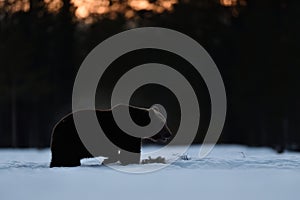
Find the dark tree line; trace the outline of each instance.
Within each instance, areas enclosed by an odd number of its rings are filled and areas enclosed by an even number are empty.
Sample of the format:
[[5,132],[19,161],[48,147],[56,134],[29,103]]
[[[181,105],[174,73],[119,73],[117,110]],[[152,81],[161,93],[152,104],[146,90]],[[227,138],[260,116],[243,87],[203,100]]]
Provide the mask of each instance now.
[[[220,143],[236,143],[257,146],[265,146],[299,148],[300,142],[300,82],[299,78],[300,66],[299,52],[300,2],[296,0],[238,0],[231,6],[224,6],[217,0],[180,0],[174,5],[172,10],[159,13],[143,9],[134,11],[134,16],[129,17],[124,14],[125,10],[121,10],[113,15],[107,14],[92,16],[94,21],[87,23],[76,18],[74,5],[68,0],[63,0],[62,8],[55,12],[50,13],[44,0],[29,0],[30,8],[16,12],[11,12],[8,8],[9,4],[0,6],[0,147],[45,147],[49,146],[51,130],[54,125],[62,116],[71,111],[71,101],[72,87],[77,71],[86,55],[99,43],[114,34],[133,27],[154,26],[166,27],[183,32],[198,41],[209,53],[216,63],[222,75],[226,88],[228,100],[228,114],[224,130],[220,139]],[[139,63],[144,62],[148,54],[141,52],[134,62]],[[205,132],[205,128],[199,132],[195,142],[201,142]],[[99,97],[99,108],[108,107],[108,103],[101,99],[105,97]],[[110,76],[115,76],[120,73],[120,69],[115,69]],[[154,57],[159,58],[160,53],[151,53]],[[121,5],[127,1],[118,1]],[[111,6],[117,1],[110,1]],[[132,62],[129,55],[127,61]],[[209,110],[207,115],[209,119]]]

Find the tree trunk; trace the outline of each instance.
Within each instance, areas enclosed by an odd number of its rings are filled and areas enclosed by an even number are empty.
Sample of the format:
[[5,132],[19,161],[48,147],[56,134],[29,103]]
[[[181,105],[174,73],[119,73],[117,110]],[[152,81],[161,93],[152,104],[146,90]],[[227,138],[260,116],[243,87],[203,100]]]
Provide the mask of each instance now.
[[12,79],[11,100],[11,121],[12,139],[11,143],[12,147],[17,147],[18,143],[17,145],[17,101],[16,86],[16,82],[14,76]]

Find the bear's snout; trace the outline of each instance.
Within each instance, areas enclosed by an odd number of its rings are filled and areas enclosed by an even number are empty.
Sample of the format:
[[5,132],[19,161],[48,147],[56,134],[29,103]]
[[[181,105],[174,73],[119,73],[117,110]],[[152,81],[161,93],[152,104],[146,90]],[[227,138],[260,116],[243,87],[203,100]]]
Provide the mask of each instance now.
[[171,132],[167,126],[165,125],[160,132],[149,138],[147,138],[154,142],[159,143],[165,143],[169,141],[172,136]]
[[162,139],[165,140],[169,140],[171,138],[172,134],[171,135],[170,131],[163,131],[162,135],[161,136]]

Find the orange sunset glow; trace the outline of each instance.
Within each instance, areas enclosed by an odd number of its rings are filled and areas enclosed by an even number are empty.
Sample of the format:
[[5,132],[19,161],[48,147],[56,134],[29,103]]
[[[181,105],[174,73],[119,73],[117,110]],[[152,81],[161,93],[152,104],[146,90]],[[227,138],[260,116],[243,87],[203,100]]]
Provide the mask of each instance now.
[[[72,6],[72,10],[71,10],[74,14],[74,19],[88,23],[92,23],[96,19],[103,16],[113,19],[117,17],[118,14],[122,14],[124,16],[128,19],[136,17],[136,12],[143,10],[152,12],[157,13],[169,12],[173,11],[174,7],[178,2],[178,0],[158,0],[154,1],[146,0],[129,0],[125,1],[113,0],[69,0]],[[28,12],[30,9],[30,0],[0,0],[0,8],[6,12],[12,14],[18,12]],[[44,3],[48,12],[56,14],[62,9],[63,5],[63,0],[43,0]],[[227,7],[239,5],[246,5],[246,0],[219,0],[219,3],[223,6]]]
[[0,0],[0,10],[1,8],[5,8],[4,12],[11,13],[21,12],[21,11],[25,12],[29,11],[30,7],[30,3],[29,0]]
[[[109,0],[70,0],[70,1],[74,8],[74,14],[77,19],[85,19],[92,16],[98,15],[118,13],[124,13],[125,17],[129,18],[133,17],[136,11],[143,10],[151,11],[157,13],[161,13],[165,11],[172,11],[174,4],[178,3],[178,0],[158,0],[154,2],[150,2],[149,0],[129,0],[125,1]],[[9,1],[0,0],[0,8],[5,8],[6,13],[14,13],[22,11],[25,12],[29,11],[30,7],[30,0],[7,0]],[[58,13],[63,6],[63,0],[43,0],[49,13]]]
[[235,6],[237,4],[237,0],[220,0],[221,5],[226,6]]
[[62,0],[44,0],[44,1],[47,6],[47,10],[50,12],[55,13],[59,12],[63,5],[63,4]]
[[157,13],[161,13],[165,11],[172,11],[174,4],[178,3],[178,0],[158,0],[152,4],[147,0],[129,0],[126,2],[112,1],[112,3],[108,0],[101,0],[97,1],[93,0],[70,0],[76,9],[75,12],[75,16],[79,19],[84,19],[89,17],[92,15],[97,15],[117,13],[124,13],[126,18],[130,18],[134,16],[135,11],[144,10],[151,11]]
[[239,5],[244,6],[248,5],[247,4],[246,0],[220,0],[220,4],[223,6],[227,7],[231,6],[235,6],[239,4]]

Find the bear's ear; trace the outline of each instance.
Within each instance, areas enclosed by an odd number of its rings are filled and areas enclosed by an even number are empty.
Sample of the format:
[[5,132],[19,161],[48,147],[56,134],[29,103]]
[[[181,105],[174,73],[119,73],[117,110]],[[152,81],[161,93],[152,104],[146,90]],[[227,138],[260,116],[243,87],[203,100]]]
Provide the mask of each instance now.
[[153,109],[155,111],[160,112],[160,110],[158,106],[154,105],[149,109]]
[[160,108],[156,106],[152,106],[152,107],[148,109],[150,118],[152,117],[150,116],[154,116],[158,117],[162,122],[163,120],[163,123],[166,123],[166,111],[165,113],[164,111],[165,115],[161,113],[160,109],[158,109]]

